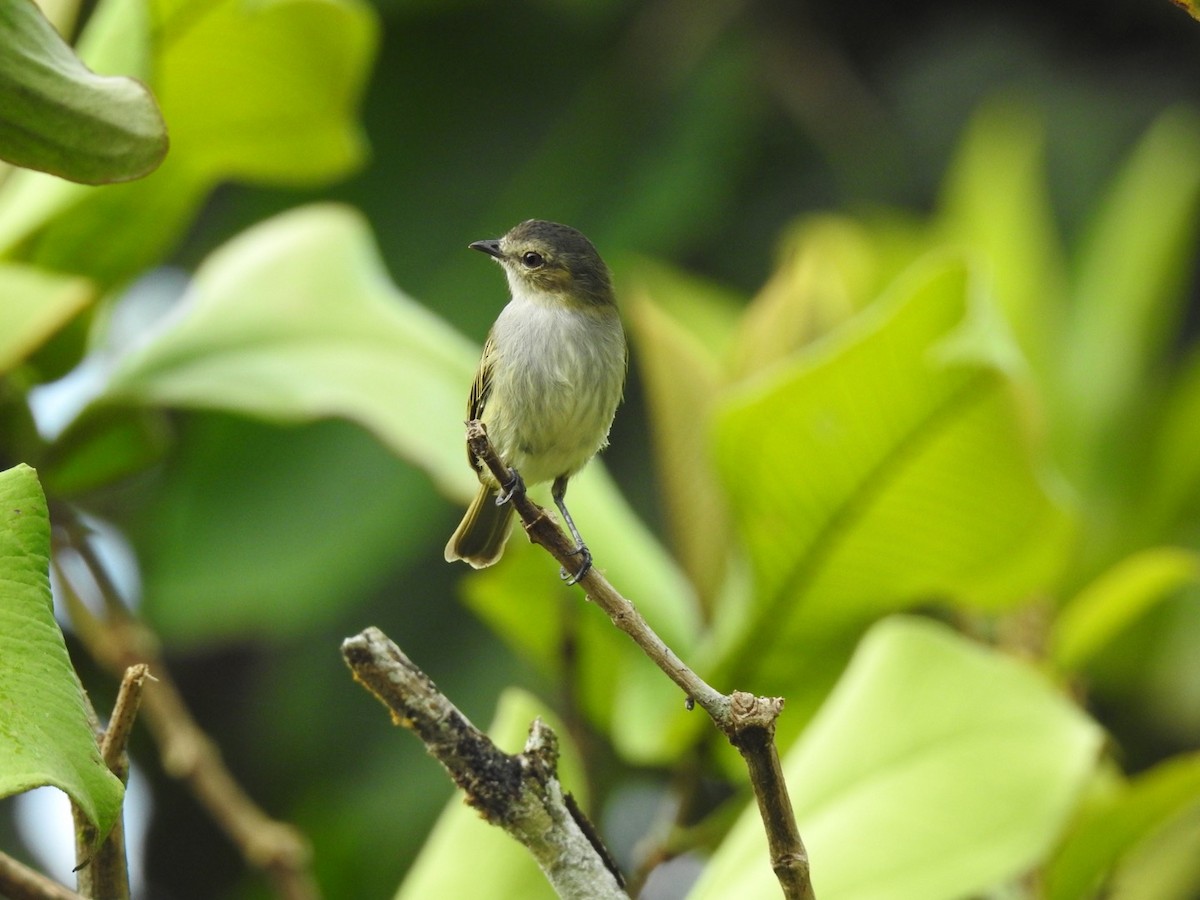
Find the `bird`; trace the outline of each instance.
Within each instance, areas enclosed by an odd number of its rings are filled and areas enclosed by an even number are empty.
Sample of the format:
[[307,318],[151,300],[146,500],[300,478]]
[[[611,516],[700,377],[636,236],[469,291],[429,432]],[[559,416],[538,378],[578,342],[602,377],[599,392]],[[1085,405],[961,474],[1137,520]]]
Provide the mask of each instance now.
[[510,297],[488,334],[468,400],[467,417],[485,424],[489,440],[511,475],[502,485],[468,450],[468,458],[480,481],[479,490],[444,550],[447,562],[462,560],[478,570],[500,560],[512,525],[512,498],[529,486],[552,481],[551,495],[574,540],[580,564],[572,573],[564,568],[560,574],[571,585],[586,576],[593,559],[565,504],[567,484],[607,443],[612,423],[623,394],[629,354],[615,299],[610,271],[591,241],[575,228],[549,221],[532,219],[519,223],[498,239],[480,240],[467,245],[498,262],[506,275]]

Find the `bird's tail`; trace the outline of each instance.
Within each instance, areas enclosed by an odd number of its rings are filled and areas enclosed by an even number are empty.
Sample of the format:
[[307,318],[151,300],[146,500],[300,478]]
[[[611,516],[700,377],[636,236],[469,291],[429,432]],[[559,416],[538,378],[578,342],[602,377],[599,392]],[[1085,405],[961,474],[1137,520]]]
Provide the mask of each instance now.
[[445,548],[445,559],[449,562],[461,559],[476,569],[487,567],[498,561],[501,556],[510,531],[513,509],[511,502],[498,506],[495,501],[497,495],[495,490],[482,484],[477,494]]

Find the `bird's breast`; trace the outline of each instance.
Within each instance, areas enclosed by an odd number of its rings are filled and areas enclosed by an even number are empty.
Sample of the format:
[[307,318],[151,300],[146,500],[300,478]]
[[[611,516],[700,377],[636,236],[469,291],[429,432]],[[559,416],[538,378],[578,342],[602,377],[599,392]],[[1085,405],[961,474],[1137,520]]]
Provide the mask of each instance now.
[[494,446],[507,463],[518,468],[528,483],[538,483],[579,471],[604,444],[623,388],[625,361],[624,337],[615,310],[578,310],[558,303],[515,297],[499,316],[492,333],[491,386],[483,416]]

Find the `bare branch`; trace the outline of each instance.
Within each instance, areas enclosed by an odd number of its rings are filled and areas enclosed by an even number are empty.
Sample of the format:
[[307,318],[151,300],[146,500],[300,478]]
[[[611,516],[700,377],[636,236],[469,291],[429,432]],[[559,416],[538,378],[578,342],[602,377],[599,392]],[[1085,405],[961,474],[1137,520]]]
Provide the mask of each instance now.
[[[612,586],[595,565],[579,582],[589,599],[602,609],[619,629],[629,636],[667,676],[684,691],[689,701],[699,704],[745,759],[768,839],[772,866],[787,900],[813,900],[807,855],[796,824],[774,741],[774,724],[783,707],[784,699],[759,697],[739,691],[725,696],[702,680],[661,640],[633,605]],[[542,508],[520,493],[511,499],[531,541],[543,547],[569,572],[574,564],[574,543]],[[467,423],[467,441],[471,452],[502,484],[509,479],[508,469],[489,442],[484,424],[476,419]]]
[[477,729],[406,655],[377,628],[369,628],[342,643],[342,655],[356,678],[390,710],[393,720],[416,734],[466,795],[467,802],[489,822],[503,828],[529,850],[561,898],[627,898],[616,873],[578,809],[563,792],[557,776],[557,736],[539,719],[533,723],[523,753],[513,756],[501,751],[486,734]]
[[146,680],[155,681],[147,664],[141,663],[129,667],[125,671],[108,725],[104,732],[100,746],[102,757],[110,770],[124,781],[128,773],[127,745],[137,713],[141,705],[143,691]]
[[807,854],[800,837],[774,739],[775,722],[783,707],[783,699],[757,697],[749,693],[735,691],[731,696],[732,729],[723,731],[745,760],[766,833],[771,864],[786,897],[801,900],[813,900],[814,896],[811,884]]
[[[119,817],[99,847],[95,848],[96,830],[77,807],[73,804],[76,827],[76,851],[80,864],[77,870],[78,892],[86,897],[119,900],[130,896],[123,818]],[[109,725],[99,740],[101,755],[106,765],[123,783],[127,783],[129,767],[126,746],[141,701],[144,684],[150,676],[148,666],[139,663],[125,670]]]
[[0,896],[14,900],[85,900],[82,896],[0,851]]
[[56,568],[75,630],[92,658],[119,678],[131,666],[146,664],[154,673],[155,684],[141,698],[145,724],[158,745],[163,770],[182,781],[238,849],[247,864],[268,874],[277,896],[290,900],[314,900],[321,895],[310,868],[311,850],[306,838],[290,825],[271,818],[253,800],[226,768],[217,746],[193,719],[161,656],[157,638],[147,626],[129,613],[91,544],[86,530],[69,509],[62,511],[63,529],[55,534],[56,539],[78,553],[87,566],[102,596],[105,614],[102,619],[91,612],[60,565]]

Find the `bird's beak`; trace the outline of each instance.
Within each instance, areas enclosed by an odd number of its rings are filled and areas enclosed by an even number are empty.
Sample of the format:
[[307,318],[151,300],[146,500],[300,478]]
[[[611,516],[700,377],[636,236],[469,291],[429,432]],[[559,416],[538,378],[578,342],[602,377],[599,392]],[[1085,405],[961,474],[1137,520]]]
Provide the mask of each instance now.
[[500,241],[496,239],[471,242],[468,246],[471,249],[483,252],[495,258],[499,259],[503,256],[500,247]]

